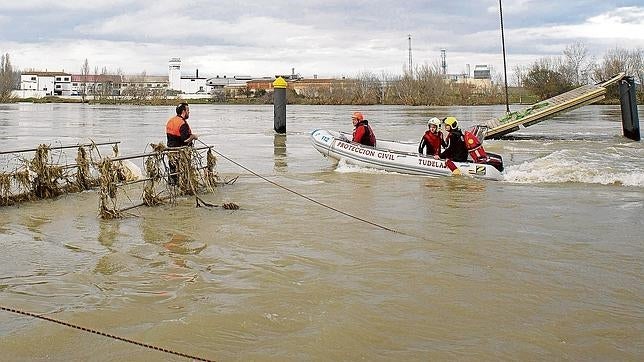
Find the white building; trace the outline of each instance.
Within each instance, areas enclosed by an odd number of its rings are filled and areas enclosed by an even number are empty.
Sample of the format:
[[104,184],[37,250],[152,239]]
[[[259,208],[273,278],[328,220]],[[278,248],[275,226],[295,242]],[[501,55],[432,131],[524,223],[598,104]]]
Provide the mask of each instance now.
[[181,90],[181,58],[171,58],[169,61],[169,89],[179,91]]
[[89,74],[85,75],[75,74],[72,77],[71,95],[90,95],[95,96],[99,95],[106,96],[108,95],[113,96],[120,95],[121,89],[121,76],[117,75],[97,74]]
[[181,68],[181,58],[171,58],[169,61],[169,71],[168,75],[169,85],[169,89],[177,91],[186,94],[196,94],[207,93],[206,81],[206,77],[199,77],[199,73],[197,68],[194,76],[182,75]]
[[491,71],[488,65],[484,64],[478,64],[480,65],[475,65],[474,74],[474,79],[491,79]]
[[56,95],[68,96],[72,94],[71,74],[62,72],[51,72],[29,71],[21,74],[20,90],[34,91],[45,96]]
[[143,94],[156,95],[158,96],[165,95],[169,84],[168,76],[131,75],[125,75],[121,77],[121,94],[124,95]]

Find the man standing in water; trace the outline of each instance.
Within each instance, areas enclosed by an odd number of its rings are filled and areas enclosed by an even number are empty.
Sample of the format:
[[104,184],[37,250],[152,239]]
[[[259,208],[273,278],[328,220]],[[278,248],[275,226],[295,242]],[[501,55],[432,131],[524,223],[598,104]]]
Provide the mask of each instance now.
[[[198,139],[197,135],[192,133],[191,129],[187,121],[189,117],[189,105],[183,101],[176,108],[176,116],[169,119],[166,125],[167,145],[169,148],[186,146],[193,146],[193,141]],[[169,185],[176,185],[178,180],[177,174],[177,165],[170,159],[168,163],[170,172],[169,179]]]
[[193,141],[198,139],[197,135],[192,133],[191,129],[187,122],[189,115],[189,105],[186,103],[180,103],[176,108],[176,116],[169,119],[166,125],[167,145],[169,147],[191,146]]

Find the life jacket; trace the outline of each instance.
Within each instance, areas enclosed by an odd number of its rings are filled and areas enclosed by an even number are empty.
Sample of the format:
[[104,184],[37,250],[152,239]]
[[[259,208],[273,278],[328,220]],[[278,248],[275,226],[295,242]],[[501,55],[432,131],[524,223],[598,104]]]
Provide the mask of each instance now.
[[168,120],[168,121],[166,125],[166,133],[173,136],[180,137],[181,135],[180,129],[183,124],[186,123],[184,119],[179,116],[175,116]]
[[429,130],[424,133],[423,137],[427,145],[428,149],[427,154],[436,155],[440,154],[441,145],[443,140],[442,139],[442,134],[438,132],[436,133],[431,133]]
[[474,162],[479,163],[483,163],[487,162],[488,158],[487,154],[478,138],[477,138],[475,134],[469,131],[465,131],[463,135],[464,135],[465,146],[467,149]]
[[362,120],[354,130],[354,136],[355,138],[355,134],[359,127],[364,127],[364,133],[361,138],[360,140],[355,141],[361,144],[375,147],[376,143],[376,139],[375,135],[373,131],[369,125],[367,120]]
[[166,128],[166,133],[169,147],[185,146],[184,141],[186,140],[182,138],[181,131],[181,127],[185,124],[188,128],[188,134],[191,134],[191,130],[189,125],[187,123],[182,117],[178,116],[174,116],[167,121]]

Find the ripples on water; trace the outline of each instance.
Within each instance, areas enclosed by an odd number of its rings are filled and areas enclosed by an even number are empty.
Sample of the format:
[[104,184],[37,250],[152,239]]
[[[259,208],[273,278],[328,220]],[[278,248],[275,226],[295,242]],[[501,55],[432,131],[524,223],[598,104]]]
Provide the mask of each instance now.
[[[227,156],[269,178],[325,204],[398,231],[392,233],[333,212],[261,181],[221,158],[217,168],[225,178],[243,174],[237,182],[204,197],[212,203],[235,201],[243,208],[235,212],[197,208],[190,197],[173,206],[139,209],[136,217],[120,220],[100,220],[97,216],[98,199],[93,191],[0,209],[0,240],[2,244],[0,287],[2,304],[49,315],[115,334],[214,359],[296,360],[561,359],[636,360],[641,355],[642,261],[644,147],[620,137],[619,107],[589,106],[521,131],[514,139],[487,142],[488,150],[503,155],[507,168],[505,182],[452,178],[422,178],[331,164],[309,145],[308,134],[313,128],[350,129],[349,116],[357,107],[288,106],[288,135],[272,134],[272,106],[192,106],[191,127],[206,142]],[[163,126],[173,107],[0,104],[0,135],[3,150],[48,143],[120,140],[122,154],[141,154],[149,143],[163,142]],[[56,359],[153,360],[169,358],[157,352],[2,312],[0,318],[3,357],[12,360]],[[412,141],[419,139],[429,116],[456,115],[466,127],[471,121],[503,113],[503,107],[432,107],[361,107],[379,137]]]

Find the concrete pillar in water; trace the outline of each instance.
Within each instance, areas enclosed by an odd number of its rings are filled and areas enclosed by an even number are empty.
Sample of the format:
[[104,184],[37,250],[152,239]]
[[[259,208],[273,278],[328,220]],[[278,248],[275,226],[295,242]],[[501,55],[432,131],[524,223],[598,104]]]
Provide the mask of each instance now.
[[274,130],[278,133],[286,134],[286,91],[287,83],[282,77],[278,77],[273,83],[274,93],[273,97],[274,109]]
[[640,141],[640,137],[639,120],[637,106],[636,90],[635,79],[631,76],[625,76],[619,83],[619,90],[622,119],[623,133],[625,137],[636,141]]

